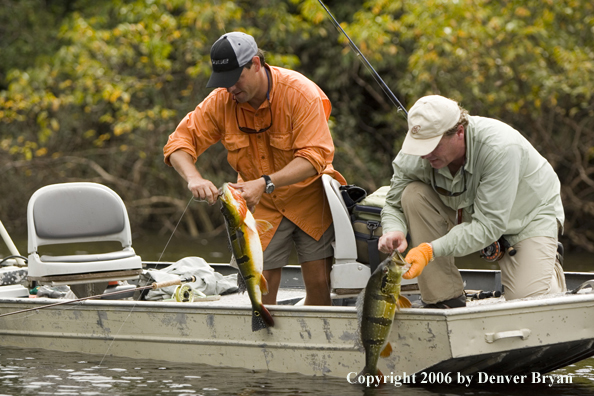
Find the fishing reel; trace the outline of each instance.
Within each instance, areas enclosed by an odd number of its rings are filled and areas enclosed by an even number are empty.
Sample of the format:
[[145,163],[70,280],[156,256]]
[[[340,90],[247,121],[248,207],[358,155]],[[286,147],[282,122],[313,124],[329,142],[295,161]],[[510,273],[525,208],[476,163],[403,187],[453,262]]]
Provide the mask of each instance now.
[[177,302],[193,302],[194,300],[194,294],[192,288],[189,284],[185,284],[177,286],[173,294],[174,297]]
[[514,256],[517,252],[509,243],[503,236],[499,240],[481,250],[479,253],[481,258],[489,262],[494,262],[499,261],[503,257],[506,252],[511,256]]

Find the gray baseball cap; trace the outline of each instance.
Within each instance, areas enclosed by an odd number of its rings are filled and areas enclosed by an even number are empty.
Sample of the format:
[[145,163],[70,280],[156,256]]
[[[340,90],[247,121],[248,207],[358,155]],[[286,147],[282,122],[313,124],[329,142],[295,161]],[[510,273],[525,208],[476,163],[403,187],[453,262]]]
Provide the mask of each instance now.
[[233,32],[222,35],[213,45],[210,53],[213,72],[207,84],[207,87],[219,87],[228,88],[234,85],[238,80],[243,70],[243,66],[252,60],[253,57],[257,55],[258,49],[257,45],[253,37],[245,33],[239,32]]

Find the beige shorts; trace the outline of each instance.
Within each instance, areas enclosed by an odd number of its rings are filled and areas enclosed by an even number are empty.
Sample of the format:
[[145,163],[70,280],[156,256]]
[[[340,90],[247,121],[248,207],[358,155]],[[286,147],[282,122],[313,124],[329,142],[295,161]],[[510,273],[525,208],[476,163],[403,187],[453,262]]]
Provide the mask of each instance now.
[[279,226],[267,248],[264,252],[264,270],[270,270],[280,268],[287,265],[294,246],[297,251],[298,260],[299,264],[316,260],[324,259],[328,257],[332,257],[334,253],[332,243],[334,240],[334,228],[332,224],[322,236],[318,242],[303,231],[287,218],[283,218]]

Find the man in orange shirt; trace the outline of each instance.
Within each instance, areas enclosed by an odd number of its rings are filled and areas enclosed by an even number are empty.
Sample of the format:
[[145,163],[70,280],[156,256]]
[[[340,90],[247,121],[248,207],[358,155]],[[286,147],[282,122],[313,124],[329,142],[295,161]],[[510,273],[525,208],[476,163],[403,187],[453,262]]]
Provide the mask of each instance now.
[[211,145],[221,141],[228,153],[228,162],[238,173],[238,182],[231,185],[240,190],[255,218],[266,220],[273,225],[273,230],[261,236],[264,253],[264,274],[269,286],[269,294],[263,297],[264,304],[275,304],[283,266],[287,265],[293,243],[296,247],[306,289],[306,305],[331,305],[329,278],[333,257],[332,242],[334,238],[331,214],[323,190],[321,174],[330,174],[342,184],[347,184],[344,179],[332,166],[334,147],[327,122],[331,111],[330,101],[317,85],[297,72],[268,65],[252,36],[238,32],[224,34],[211,48],[212,75],[206,87],[218,87],[183,119],[164,147],[165,163],[173,166],[186,181],[194,197],[215,204],[219,189],[210,181],[203,178],[195,165],[197,158]]

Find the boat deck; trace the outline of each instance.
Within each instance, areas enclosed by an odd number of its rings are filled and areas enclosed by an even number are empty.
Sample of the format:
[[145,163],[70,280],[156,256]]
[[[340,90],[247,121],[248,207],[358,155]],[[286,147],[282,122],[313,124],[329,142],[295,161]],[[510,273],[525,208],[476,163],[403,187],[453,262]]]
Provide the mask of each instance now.
[[[203,305],[210,306],[216,305],[217,306],[223,305],[234,306],[250,306],[251,303],[247,293],[232,293],[230,294],[222,295],[217,299],[210,299],[201,300],[201,298],[195,298],[193,302],[199,303]],[[284,288],[279,290],[277,297],[277,305],[294,305],[305,298],[305,290],[302,288]]]

